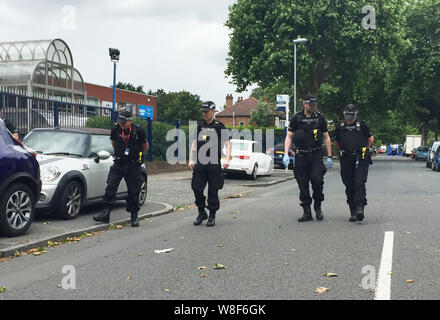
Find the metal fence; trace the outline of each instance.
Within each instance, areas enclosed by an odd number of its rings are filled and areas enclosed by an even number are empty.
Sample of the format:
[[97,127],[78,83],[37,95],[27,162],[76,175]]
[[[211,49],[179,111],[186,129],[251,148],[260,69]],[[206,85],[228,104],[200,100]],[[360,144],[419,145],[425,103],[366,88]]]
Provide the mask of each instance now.
[[105,116],[109,118],[109,124],[112,109],[89,105],[64,99],[49,99],[36,96],[29,96],[24,92],[9,88],[0,88],[0,112],[2,112],[2,117],[12,122],[16,127],[21,138],[35,128],[52,127],[86,127],[87,118],[97,116]]

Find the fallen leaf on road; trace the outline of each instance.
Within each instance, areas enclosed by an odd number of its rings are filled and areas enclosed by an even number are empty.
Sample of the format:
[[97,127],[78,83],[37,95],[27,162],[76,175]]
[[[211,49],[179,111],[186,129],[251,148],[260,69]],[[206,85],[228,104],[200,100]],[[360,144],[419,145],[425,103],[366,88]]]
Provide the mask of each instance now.
[[321,294],[326,292],[330,290],[329,288],[322,287],[318,287],[315,291],[315,293]]
[[131,275],[127,276],[126,280],[131,280],[131,276],[129,276]]
[[387,275],[392,275],[392,271],[391,271],[387,273],[389,274]]
[[200,266],[199,265],[198,270],[203,270],[207,268],[206,266]]
[[6,292],[6,288],[7,287],[3,286],[1,287],[0,288],[0,293],[2,293]]
[[214,269],[227,269],[227,267],[221,264],[219,264],[217,263],[214,267]]
[[59,284],[58,283],[57,288],[61,288],[61,284]]
[[223,247],[225,245],[221,244],[216,245],[219,247]]
[[165,292],[169,292],[171,290],[167,288],[164,289]]
[[154,252],[159,254],[162,253],[168,253],[174,250],[174,248],[170,248],[168,249],[158,250],[154,250]]
[[407,234],[411,234],[411,232],[406,231],[405,233]]
[[241,212],[239,211],[233,211],[232,214],[239,214]]
[[290,249],[291,252],[295,252],[297,250],[295,249]]
[[206,274],[205,273],[201,273],[200,276],[201,277],[205,278],[206,276]]
[[324,276],[329,277],[336,277],[339,275],[335,273],[327,273],[325,274],[324,275]]
[[374,289],[370,289],[369,292],[374,293],[377,291]]
[[42,224],[46,225],[50,224],[50,222],[45,222]]
[[140,252],[136,255],[141,256],[144,254],[141,252]]
[[116,229],[123,229],[123,226],[122,225],[118,225],[117,224]]
[[413,283],[415,281],[413,280],[406,280],[407,283]]

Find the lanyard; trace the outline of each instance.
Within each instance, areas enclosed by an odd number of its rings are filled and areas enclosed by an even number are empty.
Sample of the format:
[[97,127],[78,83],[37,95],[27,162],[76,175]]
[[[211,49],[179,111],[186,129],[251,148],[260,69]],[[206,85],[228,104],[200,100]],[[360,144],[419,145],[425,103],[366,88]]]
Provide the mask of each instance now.
[[126,148],[127,147],[129,142],[132,129],[132,127],[129,128],[129,133],[127,139],[125,139],[125,135],[124,131],[126,130],[122,129],[122,135],[123,139],[126,144]]

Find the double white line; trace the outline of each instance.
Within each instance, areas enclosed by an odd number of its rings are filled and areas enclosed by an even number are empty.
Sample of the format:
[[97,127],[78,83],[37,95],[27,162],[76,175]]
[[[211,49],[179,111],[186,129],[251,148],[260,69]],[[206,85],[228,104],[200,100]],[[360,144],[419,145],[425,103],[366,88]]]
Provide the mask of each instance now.
[[392,231],[385,232],[383,248],[376,288],[375,300],[391,300],[391,286],[392,264],[393,248],[394,232]]

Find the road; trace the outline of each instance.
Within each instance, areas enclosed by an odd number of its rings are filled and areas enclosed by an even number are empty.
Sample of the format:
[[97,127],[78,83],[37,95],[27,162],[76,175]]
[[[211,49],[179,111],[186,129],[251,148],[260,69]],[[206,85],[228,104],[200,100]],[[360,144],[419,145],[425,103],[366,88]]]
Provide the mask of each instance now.
[[[0,299],[261,299],[375,299],[379,289],[361,288],[366,276],[371,280],[372,272],[362,273],[363,269],[375,271],[374,276],[382,291],[392,299],[437,299],[440,295],[440,241],[438,207],[440,175],[425,167],[423,162],[386,158],[375,162],[370,171],[367,188],[368,198],[365,221],[361,223],[348,223],[349,212],[338,170],[331,170],[325,177],[324,221],[315,221],[299,224],[296,219],[303,213],[298,204],[298,189],[294,180],[263,188],[257,188],[243,197],[222,201],[215,228],[192,226],[197,211],[191,209],[141,221],[141,227],[107,231],[72,244],[56,246],[40,256],[27,255],[0,263],[0,287],[6,288]],[[76,289],[62,289],[63,277],[62,268],[68,264],[75,268]],[[384,252],[385,232],[392,232],[393,241]],[[154,250],[174,248],[171,252],[157,254]],[[314,292],[319,287],[329,288],[327,292],[320,294]],[[228,268],[217,270],[213,268],[218,263]],[[325,273],[336,273],[336,277],[325,277]],[[386,266],[387,262],[392,264],[391,271]]]

